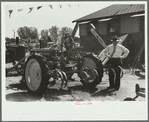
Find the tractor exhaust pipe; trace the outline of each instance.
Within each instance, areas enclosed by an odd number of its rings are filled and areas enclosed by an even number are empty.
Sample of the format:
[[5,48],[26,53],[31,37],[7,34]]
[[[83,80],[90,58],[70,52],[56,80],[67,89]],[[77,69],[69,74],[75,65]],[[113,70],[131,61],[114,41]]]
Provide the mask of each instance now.
[[16,37],[16,44],[20,45],[19,44],[19,37]]

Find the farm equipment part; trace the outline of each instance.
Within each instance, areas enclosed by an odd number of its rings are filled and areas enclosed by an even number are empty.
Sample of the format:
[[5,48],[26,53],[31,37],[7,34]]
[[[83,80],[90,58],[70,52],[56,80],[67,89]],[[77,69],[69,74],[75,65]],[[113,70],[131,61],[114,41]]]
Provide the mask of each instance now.
[[13,62],[11,63],[15,64],[15,61],[19,61],[20,60],[24,57],[25,57],[26,47],[21,45],[19,45],[19,39],[20,38],[16,37],[15,44],[7,44],[6,47],[6,63]]
[[24,57],[25,57],[26,47],[18,44],[14,44],[16,45],[10,45],[6,46],[7,51],[6,52],[6,63],[13,62],[11,63],[15,64],[15,61],[19,61],[20,60]]
[[130,98],[130,97],[124,99],[123,101],[135,101],[137,97],[138,99],[139,95],[140,97],[144,97],[145,99],[145,88],[141,88],[138,83],[137,85],[136,83],[135,87],[135,91],[136,95],[134,98]]
[[[24,58],[26,55],[27,47],[19,44],[19,39],[20,38],[16,37],[16,43],[14,44],[10,44],[6,45],[6,53],[5,51],[6,55],[6,63],[10,63],[12,62],[14,66],[11,68],[7,68],[6,70],[6,74],[7,76],[7,72],[12,70],[14,69],[19,73],[17,74],[21,74],[21,73],[20,69],[21,70],[23,66],[23,60],[26,58]],[[19,62],[21,63],[16,63]]]

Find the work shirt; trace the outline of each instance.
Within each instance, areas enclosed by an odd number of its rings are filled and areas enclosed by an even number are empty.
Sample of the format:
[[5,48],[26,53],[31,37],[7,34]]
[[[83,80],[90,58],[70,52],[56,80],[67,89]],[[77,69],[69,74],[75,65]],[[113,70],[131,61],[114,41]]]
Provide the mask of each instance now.
[[109,45],[105,48],[103,52],[106,57],[110,57],[111,55],[111,58],[126,58],[128,56],[129,52],[129,50],[127,48],[120,44],[117,44],[116,47],[115,51],[112,57],[111,54],[112,54],[114,49],[114,45],[112,44],[111,44]]

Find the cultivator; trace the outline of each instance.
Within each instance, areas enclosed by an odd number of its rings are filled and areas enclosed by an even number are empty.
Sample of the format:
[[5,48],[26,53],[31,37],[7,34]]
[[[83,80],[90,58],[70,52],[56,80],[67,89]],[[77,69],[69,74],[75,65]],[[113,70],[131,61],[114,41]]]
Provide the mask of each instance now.
[[50,85],[55,85],[56,81],[59,81],[60,79],[61,84],[60,88],[64,88],[67,87],[68,79],[67,75],[70,73],[77,73],[81,76],[79,77],[86,82],[92,82],[90,81],[94,78],[92,77],[96,77],[98,80],[99,78],[97,71],[94,69],[85,68],[80,70],[68,71],[66,72],[58,70],[48,71],[47,75],[48,74],[50,79],[49,80]]

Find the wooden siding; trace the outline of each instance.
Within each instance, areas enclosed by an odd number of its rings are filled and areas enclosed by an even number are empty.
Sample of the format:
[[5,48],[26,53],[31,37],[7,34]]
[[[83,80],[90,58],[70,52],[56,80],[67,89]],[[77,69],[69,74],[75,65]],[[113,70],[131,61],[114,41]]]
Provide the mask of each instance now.
[[79,35],[82,36],[86,36],[88,34],[87,29],[87,24],[80,24],[79,27],[80,32]]
[[83,46],[86,51],[93,51],[98,50],[102,50],[103,48],[101,45],[94,36],[83,36],[79,39],[81,39],[80,45]]
[[108,27],[107,29],[108,25],[108,22],[99,22],[98,25],[98,33],[102,35],[109,33],[108,32]]
[[135,17],[133,18],[122,18],[121,20],[120,29],[120,33],[138,33],[140,30],[140,18],[139,17]]

